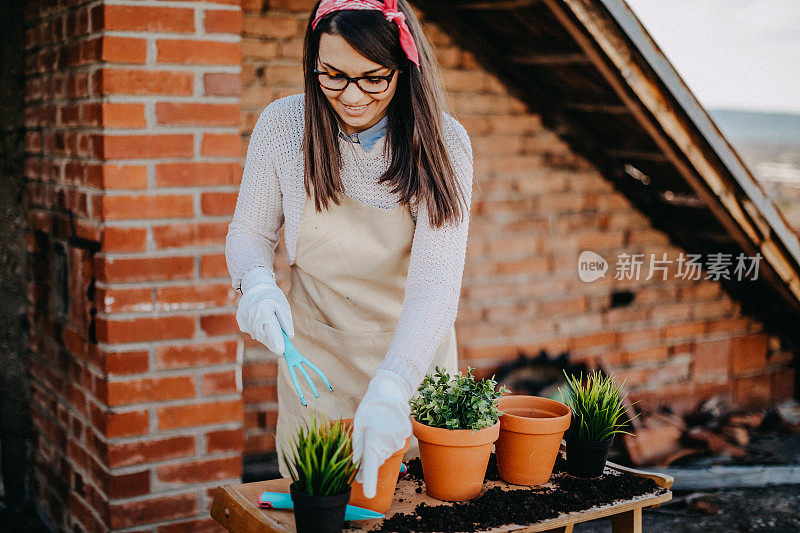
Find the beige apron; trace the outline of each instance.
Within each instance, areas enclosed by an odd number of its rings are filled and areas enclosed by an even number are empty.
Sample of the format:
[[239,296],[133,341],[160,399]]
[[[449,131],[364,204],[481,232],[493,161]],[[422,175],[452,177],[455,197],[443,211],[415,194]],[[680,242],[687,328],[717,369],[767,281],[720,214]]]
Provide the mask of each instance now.
[[[314,414],[333,419],[353,417],[377,365],[383,360],[391,343],[401,311],[415,225],[407,204],[388,209],[375,207],[340,194],[340,205],[330,203],[328,208],[317,213],[312,197],[306,195],[298,234],[295,258],[291,266],[291,286],[287,296],[291,307],[295,336],[292,341],[296,348],[325,374],[334,389],[330,393],[315,372],[307,369],[320,394],[319,398],[314,397],[301,373],[296,374],[308,406],[302,406],[285,363],[279,360],[277,387],[279,405],[276,433],[276,445],[281,476],[290,476],[280,451],[290,454],[289,444],[297,429]],[[430,366],[430,372],[437,365],[455,373],[458,367],[455,328],[451,327],[439,347]],[[418,444],[413,435],[408,456],[418,456]]]

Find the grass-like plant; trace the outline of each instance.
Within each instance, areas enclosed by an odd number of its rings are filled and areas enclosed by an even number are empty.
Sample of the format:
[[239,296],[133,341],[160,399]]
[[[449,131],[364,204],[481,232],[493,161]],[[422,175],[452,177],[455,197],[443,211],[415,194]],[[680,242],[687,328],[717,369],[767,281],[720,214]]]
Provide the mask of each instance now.
[[418,394],[410,400],[411,413],[418,422],[434,427],[450,429],[481,429],[494,426],[502,412],[497,408],[496,400],[504,394],[510,392],[504,385],[496,390],[497,383],[493,377],[476,381],[473,375],[474,369],[469,367],[466,376],[460,371],[451,377],[445,370],[437,366],[434,374],[427,374],[418,388]]
[[616,385],[612,376],[605,376],[597,369],[588,375],[584,384],[583,373],[579,376],[564,374],[567,379],[567,386],[559,389],[563,402],[571,408],[574,425],[576,424],[577,438],[584,441],[603,441],[617,434],[632,434],[624,429],[628,424],[625,414],[626,410],[624,401],[628,394],[621,393],[624,383]]
[[291,458],[282,450],[283,460],[287,465],[297,491],[311,495],[320,496],[336,495],[345,492],[354,479],[359,466],[360,461],[354,461],[351,434],[342,422],[338,420],[322,425],[316,418],[312,418],[306,426],[300,427],[291,444]]

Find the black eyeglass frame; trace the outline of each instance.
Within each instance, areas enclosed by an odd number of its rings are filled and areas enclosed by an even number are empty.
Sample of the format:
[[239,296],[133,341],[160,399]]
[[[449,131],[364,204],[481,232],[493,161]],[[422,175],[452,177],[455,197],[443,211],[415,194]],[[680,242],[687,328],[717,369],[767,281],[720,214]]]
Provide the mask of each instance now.
[[[328,90],[338,92],[346,90],[350,83],[354,82],[360,90],[368,94],[380,94],[388,90],[391,80],[396,73],[403,72],[400,70],[392,69],[391,73],[387,75],[373,75],[357,77],[350,77],[343,74],[332,74],[327,71],[322,71],[318,69],[314,69],[313,72],[317,77],[318,82],[320,86]],[[332,89],[325,86],[320,82],[319,77],[320,74],[325,74],[330,76],[334,76],[346,79],[348,81],[342,89]],[[367,79],[369,78],[380,78],[387,81],[387,87],[380,91],[369,91],[364,89],[358,82],[363,79]]]

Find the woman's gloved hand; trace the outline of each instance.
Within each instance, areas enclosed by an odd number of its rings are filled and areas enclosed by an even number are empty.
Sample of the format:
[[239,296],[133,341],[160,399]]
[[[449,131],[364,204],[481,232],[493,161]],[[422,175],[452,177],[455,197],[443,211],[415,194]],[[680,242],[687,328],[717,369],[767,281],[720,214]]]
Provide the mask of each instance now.
[[241,286],[243,295],[237,308],[236,319],[242,332],[247,333],[254,339],[265,345],[268,349],[277,354],[283,354],[285,350],[281,326],[289,338],[295,337],[290,306],[284,293],[277,285],[270,271],[263,267],[257,267],[250,270],[243,276]]
[[410,386],[404,378],[395,372],[383,369],[377,369],[368,386],[367,391],[355,413],[353,428],[353,447],[355,459],[361,458],[361,464],[355,480],[363,484],[363,493],[366,498],[372,498],[376,495],[378,469],[390,456],[403,447],[406,439],[411,433],[410,410],[409,400],[411,396]]

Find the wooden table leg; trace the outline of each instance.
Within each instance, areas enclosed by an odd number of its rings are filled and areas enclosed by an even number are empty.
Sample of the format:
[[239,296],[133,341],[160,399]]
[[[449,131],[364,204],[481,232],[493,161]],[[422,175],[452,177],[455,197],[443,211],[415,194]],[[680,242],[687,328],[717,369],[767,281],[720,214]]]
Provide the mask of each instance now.
[[642,533],[642,508],[637,508],[633,510],[618,514],[612,516],[612,533]]

